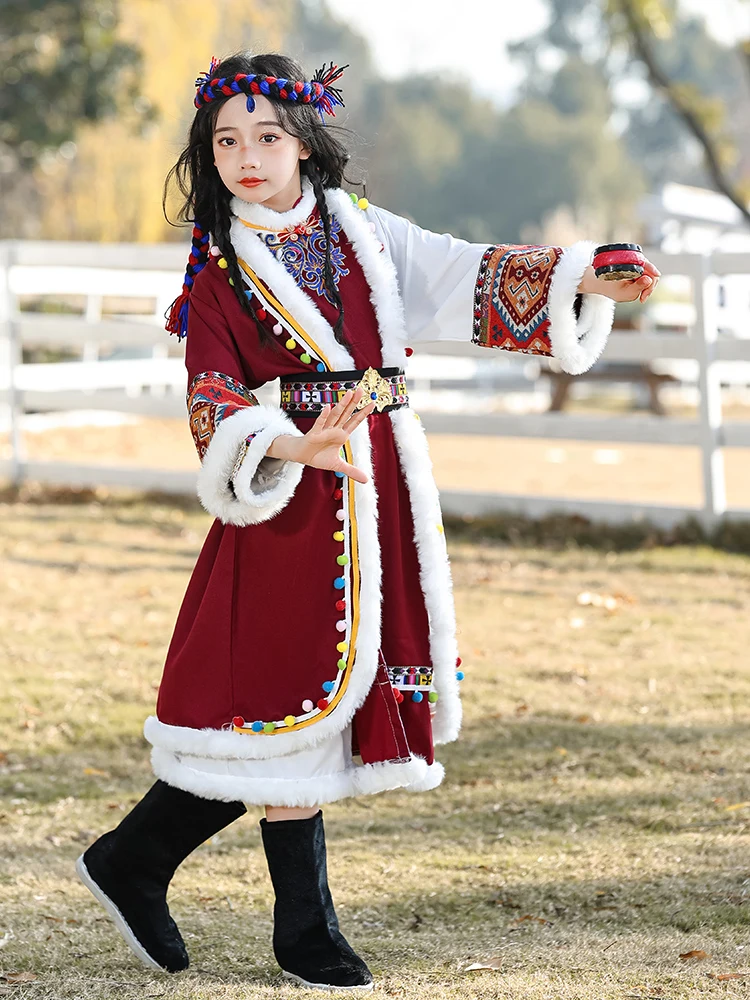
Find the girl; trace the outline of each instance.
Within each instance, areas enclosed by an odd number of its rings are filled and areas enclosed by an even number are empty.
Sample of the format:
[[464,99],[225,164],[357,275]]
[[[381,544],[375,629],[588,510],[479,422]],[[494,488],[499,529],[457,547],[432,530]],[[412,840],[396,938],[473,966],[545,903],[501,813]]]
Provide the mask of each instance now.
[[[414,342],[456,339],[486,346],[556,356],[568,372],[584,372],[601,353],[611,325],[614,301],[648,297],[659,272],[650,263],[638,281],[603,282],[591,269],[593,243],[558,247],[479,246],[432,233],[340,190],[348,152],[322,121],[342,102],[334,65],[306,81],[299,65],[280,55],[237,55],[215,64],[197,81],[196,110],[187,145],[173,171],[184,197],[183,218],[194,220],[192,248],[182,294],[171,310],[168,329],[186,337],[189,422],[202,463],[198,491],[203,504],[215,517],[189,584],[166,660],[156,714],[144,725],[158,782],[118,827],[95,842],[78,861],[78,873],[142,960],[150,967],[178,971],[189,965],[185,946],[166,904],[167,887],[176,868],[199,844],[245,812],[245,803],[266,807],[261,833],[275,894],[273,947],[285,977],[323,989],[370,990],[371,972],[340,933],[328,886],[321,803],[397,788],[432,790],[444,777],[432,746],[457,739],[460,723],[459,672],[449,570],[439,504],[423,431],[410,406],[402,368]],[[280,377],[280,406],[259,405],[252,391]]]

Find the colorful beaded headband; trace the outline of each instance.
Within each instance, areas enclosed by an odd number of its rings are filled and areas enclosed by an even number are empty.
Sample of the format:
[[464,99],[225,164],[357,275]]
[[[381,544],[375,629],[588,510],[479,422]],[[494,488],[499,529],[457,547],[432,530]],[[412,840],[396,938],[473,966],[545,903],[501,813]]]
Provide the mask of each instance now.
[[348,66],[338,67],[331,62],[330,66],[323,65],[315,74],[311,81],[296,81],[257,74],[238,74],[233,77],[214,77],[214,73],[220,64],[213,56],[210,68],[195,80],[197,91],[194,102],[198,110],[215,99],[240,93],[247,94],[247,110],[252,113],[255,109],[255,96],[266,96],[272,99],[284,100],[304,104],[310,104],[317,109],[323,122],[325,114],[335,115],[335,106],[345,107],[340,89],[333,86],[341,77]]
[[[326,114],[334,116],[336,106],[345,107],[340,89],[333,86],[341,77],[348,66],[338,67],[331,62],[329,66],[324,65],[316,72],[311,81],[295,81],[256,74],[239,74],[232,78],[213,76],[220,63],[212,56],[210,68],[195,80],[197,91],[194,104],[199,109],[214,100],[240,93],[247,94],[247,110],[252,113],[255,109],[255,96],[264,95],[270,98],[312,105],[318,111],[323,123]],[[196,276],[206,265],[208,257],[209,236],[196,221],[192,234],[192,245],[181,294],[165,313],[166,329],[181,339],[186,335],[190,293]]]

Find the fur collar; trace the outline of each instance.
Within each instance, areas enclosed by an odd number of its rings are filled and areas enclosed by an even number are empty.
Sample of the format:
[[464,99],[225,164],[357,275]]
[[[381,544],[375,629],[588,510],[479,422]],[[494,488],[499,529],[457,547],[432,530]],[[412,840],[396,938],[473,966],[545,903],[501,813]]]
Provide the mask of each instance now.
[[230,208],[233,215],[246,222],[277,232],[293,227],[305,221],[311,215],[316,203],[312,182],[304,175],[301,179],[302,197],[298,204],[286,212],[278,212],[261,204],[250,203],[236,196],[231,199]]
[[[403,367],[405,358],[406,328],[395,268],[386,250],[382,250],[380,241],[370,227],[368,217],[372,210],[363,211],[354,205],[346,192],[339,188],[326,191],[326,199],[330,214],[336,217],[348,239],[370,287],[370,296],[378,321],[384,366]],[[239,217],[231,223],[231,240],[237,254],[254,270],[322,349],[331,367],[341,370],[354,367],[352,358],[347,349],[336,341],[331,327],[311,297],[300,288],[283,265],[258,237],[257,233],[243,225]],[[283,225],[298,224],[305,219],[296,217],[293,224],[290,217],[303,207],[304,199],[291,213],[270,213],[278,220],[284,220]],[[310,213],[315,203],[313,192]],[[244,205],[255,210],[259,207]]]

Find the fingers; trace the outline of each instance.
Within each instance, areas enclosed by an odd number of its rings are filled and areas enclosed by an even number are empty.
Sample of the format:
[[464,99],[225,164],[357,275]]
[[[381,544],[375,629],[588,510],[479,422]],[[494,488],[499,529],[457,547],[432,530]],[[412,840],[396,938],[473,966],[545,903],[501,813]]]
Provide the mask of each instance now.
[[360,386],[354,391],[348,390],[337,404],[331,409],[326,422],[324,426],[328,429],[339,426],[346,421],[361,399],[364,392]]
[[645,273],[637,279],[624,280],[617,283],[618,287],[615,299],[623,302],[640,300],[645,301],[653,291],[656,283],[655,279]]
[[350,479],[363,484],[368,482],[368,477],[366,473],[351,464],[342,461],[337,471],[344,472]]
[[376,405],[374,401],[371,401],[361,410],[355,412],[350,418],[340,429],[346,432],[347,436],[351,434],[356,427],[372,413],[373,413]]
[[657,267],[653,263],[646,259],[644,262],[644,272],[639,281],[640,288],[638,297],[642,303],[648,299],[655,289],[661,274]]
[[326,428],[331,409],[331,404],[326,403],[323,407],[318,417],[312,426],[311,432],[324,430]]

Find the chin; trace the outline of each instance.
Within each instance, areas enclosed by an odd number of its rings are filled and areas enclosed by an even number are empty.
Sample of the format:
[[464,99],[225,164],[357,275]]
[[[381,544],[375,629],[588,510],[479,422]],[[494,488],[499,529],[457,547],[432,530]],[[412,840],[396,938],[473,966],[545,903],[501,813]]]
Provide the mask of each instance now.
[[268,193],[268,187],[250,188],[246,188],[241,185],[237,185],[235,193],[240,199],[246,202],[258,204],[273,196],[275,192]]

